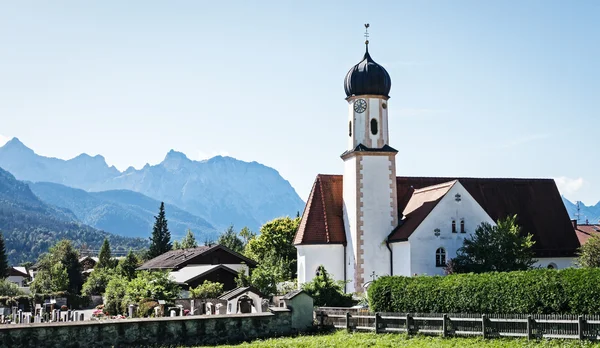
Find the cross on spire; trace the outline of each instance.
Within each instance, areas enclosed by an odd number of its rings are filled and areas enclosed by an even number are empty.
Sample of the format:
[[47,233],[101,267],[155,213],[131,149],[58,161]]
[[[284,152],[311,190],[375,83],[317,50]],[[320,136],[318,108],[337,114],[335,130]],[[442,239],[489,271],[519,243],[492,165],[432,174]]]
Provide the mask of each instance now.
[[368,28],[371,26],[369,25],[371,24],[367,23],[363,25],[365,26],[365,31],[364,35],[365,39],[365,44],[367,48],[367,52],[368,50],[368,46],[369,42],[368,37],[369,37]]

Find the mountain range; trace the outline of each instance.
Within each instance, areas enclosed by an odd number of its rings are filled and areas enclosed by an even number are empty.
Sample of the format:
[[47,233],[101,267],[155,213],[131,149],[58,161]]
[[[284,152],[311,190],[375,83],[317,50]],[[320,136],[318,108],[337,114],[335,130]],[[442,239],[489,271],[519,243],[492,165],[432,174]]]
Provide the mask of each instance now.
[[[595,205],[591,206],[587,206],[580,202],[579,207],[579,217],[578,221],[581,225],[587,221],[591,224],[600,224],[600,201]],[[562,197],[564,203],[569,215],[573,219],[577,219],[577,204],[570,201],[564,197]]]
[[25,261],[35,261],[40,254],[47,251],[49,247],[62,239],[70,239],[78,246],[86,245],[92,249],[99,249],[105,237],[110,240],[112,249],[126,251],[130,249],[138,250],[144,248],[148,245],[147,239],[136,239],[119,236],[95,229],[78,221],[74,213],[66,209],[53,206],[42,201],[32,192],[26,183],[16,180],[13,175],[0,168],[0,229],[3,233],[7,255],[11,265],[16,265]]
[[[69,210],[81,221],[109,231],[126,235],[138,235],[142,227],[147,225],[148,213],[156,213],[158,206],[151,210],[151,205],[161,201],[172,206],[175,214],[169,217],[174,223],[172,234],[179,235],[185,233],[184,228],[198,229],[209,234],[213,231],[222,231],[231,224],[238,228],[246,226],[255,231],[264,223],[276,217],[294,215],[303,210],[304,204],[291,185],[274,169],[255,162],[245,162],[229,157],[218,156],[202,161],[191,161],[185,154],[173,150],[169,151],[163,161],[155,166],[147,164],[139,170],[131,167],[123,172],[107,164],[103,157],[83,154],[68,160],[40,156],[18,139],[14,138],[0,148],[0,166],[11,173],[19,180],[31,182],[33,191],[45,201]],[[55,183],[63,186],[55,186],[40,183]],[[123,206],[134,205],[124,212]]]

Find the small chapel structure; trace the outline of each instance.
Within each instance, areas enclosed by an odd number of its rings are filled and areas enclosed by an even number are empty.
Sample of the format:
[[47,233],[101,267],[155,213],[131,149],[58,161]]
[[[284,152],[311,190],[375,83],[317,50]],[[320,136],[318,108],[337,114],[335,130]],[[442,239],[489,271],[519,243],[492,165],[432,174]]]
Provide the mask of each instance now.
[[455,256],[464,239],[474,233],[477,226],[484,222],[494,225],[499,219],[516,214],[524,233],[531,233],[535,242],[534,247],[538,266],[552,268],[572,267],[579,240],[553,179],[541,179],[430,177],[413,177],[397,176],[396,169],[397,150],[390,145],[388,122],[391,80],[387,71],[371,58],[366,40],[366,51],[362,60],[350,69],[343,82],[348,104],[348,127],[345,131],[348,135],[346,148],[341,155],[344,165],[343,175],[317,175],[304,211],[294,242],[297,249],[297,272],[299,285],[313,280],[320,264],[336,279],[346,281],[345,292],[363,292],[370,281],[385,275],[443,275],[446,261]]

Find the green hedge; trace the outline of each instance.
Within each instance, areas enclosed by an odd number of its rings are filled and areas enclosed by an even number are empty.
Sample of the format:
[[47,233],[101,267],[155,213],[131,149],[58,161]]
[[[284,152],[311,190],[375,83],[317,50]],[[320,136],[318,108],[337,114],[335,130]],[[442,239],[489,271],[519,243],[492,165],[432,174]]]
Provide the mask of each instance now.
[[389,276],[378,278],[368,289],[369,306],[373,311],[382,312],[425,313],[489,313],[502,314],[507,313],[538,314],[564,313],[571,314],[600,314],[600,269],[571,269],[551,270],[543,269],[500,273],[464,274],[445,276],[423,276],[411,277]]

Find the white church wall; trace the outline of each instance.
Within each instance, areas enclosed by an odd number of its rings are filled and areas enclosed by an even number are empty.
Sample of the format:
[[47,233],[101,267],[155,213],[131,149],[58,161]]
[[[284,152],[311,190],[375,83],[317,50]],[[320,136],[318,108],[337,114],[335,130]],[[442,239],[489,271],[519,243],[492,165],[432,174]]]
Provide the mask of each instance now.
[[551,265],[556,269],[563,269],[573,267],[577,267],[576,262],[576,257],[555,257],[553,258],[538,258],[536,263],[535,263],[534,267],[549,268],[548,266]]
[[[436,206],[409,238],[411,249],[411,274],[426,275],[444,275],[444,267],[436,267],[436,250],[443,247],[446,252],[446,261],[454,257],[458,249],[462,246],[464,238],[473,234],[477,226],[483,222],[487,222],[493,225],[496,224],[458,181]],[[460,223],[464,219],[466,233],[460,233]],[[452,218],[456,221],[457,233],[452,233]],[[440,231],[440,236],[435,236],[434,231],[437,227]],[[461,196],[460,201],[456,201],[455,196],[458,192]]]
[[361,208],[364,234],[362,242],[363,256],[363,282],[369,281],[373,272],[378,276],[390,275],[390,254],[385,243],[387,237],[393,228],[391,188],[390,185],[390,168],[392,164],[388,156],[363,156],[361,173],[363,177],[361,193],[362,195],[362,204]]
[[409,276],[413,274],[411,274],[411,249],[410,244],[407,240],[406,242],[399,242],[391,243],[393,262],[393,275]]
[[297,262],[298,274],[298,287],[302,284],[313,280],[320,265],[323,265],[329,274],[336,280],[344,280],[344,246],[340,244],[331,244],[329,245],[296,245],[298,258]]
[[[377,98],[368,98],[369,112],[369,117],[367,126],[368,130],[367,135],[365,135],[369,137],[370,141],[369,147],[375,148],[379,148],[382,146],[378,146],[378,140],[381,136],[382,132],[382,121],[380,115],[380,105],[381,99]],[[376,134],[373,134],[371,130],[370,123],[372,119],[375,119],[377,123],[378,131]]]

